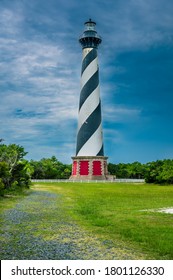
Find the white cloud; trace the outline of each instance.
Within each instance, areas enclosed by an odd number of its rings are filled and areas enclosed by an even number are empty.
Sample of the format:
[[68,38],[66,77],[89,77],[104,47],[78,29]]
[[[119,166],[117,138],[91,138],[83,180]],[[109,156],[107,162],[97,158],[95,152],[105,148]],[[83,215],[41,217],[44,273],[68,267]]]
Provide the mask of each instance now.
[[0,17],[1,33],[3,33],[5,37],[9,35],[13,37],[13,36],[17,35],[20,31],[21,23],[23,22],[24,18],[20,9],[14,10],[5,8],[1,8]]
[[135,108],[130,108],[123,106],[121,106],[117,104],[118,105],[113,105],[105,106],[103,113],[104,115],[104,119],[108,121],[109,122],[119,122],[124,123],[131,122],[135,121],[139,119],[141,113],[141,109]]
[[[15,10],[3,10],[1,20],[2,28],[0,31],[0,50],[2,54],[0,65],[0,86],[2,87],[0,108],[1,116],[0,133],[7,142],[14,142],[25,146],[30,153],[30,157],[39,157],[39,155],[44,149],[44,156],[65,152],[70,159],[69,151],[65,145],[69,145],[69,140],[73,141],[74,131],[70,136],[71,122],[77,120],[77,106],[79,90],[77,75],[76,72],[79,65],[73,64],[73,53],[69,53],[59,42],[54,42],[44,37],[33,36],[32,40],[23,34],[21,26],[25,22],[21,12],[15,16]],[[59,149],[54,147],[59,145]]]
[[103,132],[104,140],[109,141],[112,143],[121,143],[121,144],[125,142],[125,139],[123,133],[118,130],[114,128],[115,129],[111,128],[107,128],[105,127]]
[[113,49],[115,52],[115,56],[117,52],[121,52],[130,49],[145,49],[149,48],[154,45],[165,43],[163,44],[171,43],[173,38],[172,35],[173,18],[172,16],[173,10],[173,6],[171,1],[157,0],[149,1],[151,0],[131,0],[127,1],[108,1],[104,13],[101,5],[99,6],[100,20],[99,24],[99,28],[102,32],[103,40],[104,44],[102,48],[107,57],[112,56]]

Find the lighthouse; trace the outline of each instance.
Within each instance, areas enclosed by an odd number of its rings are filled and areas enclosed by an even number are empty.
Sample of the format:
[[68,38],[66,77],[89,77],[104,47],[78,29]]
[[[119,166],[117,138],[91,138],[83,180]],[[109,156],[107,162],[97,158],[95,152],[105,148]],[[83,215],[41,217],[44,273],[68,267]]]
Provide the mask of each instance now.
[[76,149],[76,154],[73,158],[72,173],[70,179],[75,180],[104,180],[108,178],[107,165],[107,157],[104,156],[103,133],[102,126],[101,103],[100,95],[99,74],[98,56],[97,51],[99,45],[102,41],[101,37],[97,33],[96,28],[96,23],[90,19],[85,24],[85,28],[83,34],[79,37],[79,41],[82,47],[82,56],[81,79],[81,89],[79,101],[78,124],[77,134]]

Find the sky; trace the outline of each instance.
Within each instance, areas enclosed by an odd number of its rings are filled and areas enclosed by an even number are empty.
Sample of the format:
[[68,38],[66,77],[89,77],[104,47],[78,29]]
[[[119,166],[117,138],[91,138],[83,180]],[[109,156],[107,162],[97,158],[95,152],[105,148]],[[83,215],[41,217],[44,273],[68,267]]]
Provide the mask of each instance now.
[[142,163],[168,158],[173,158],[173,6],[173,0],[89,0],[85,1],[73,0],[0,0],[0,138],[4,138],[6,144],[14,143],[24,147],[28,153],[27,159],[40,160],[38,159],[54,156],[63,163],[72,163],[71,157],[75,156],[80,86],[80,79],[82,56],[82,50],[78,40],[84,29],[84,22],[90,18],[97,23],[96,28],[98,33],[102,38],[102,43],[99,47],[98,51],[100,78],[100,90],[102,109],[102,118],[105,156],[108,156],[108,162],[114,163],[138,161]]

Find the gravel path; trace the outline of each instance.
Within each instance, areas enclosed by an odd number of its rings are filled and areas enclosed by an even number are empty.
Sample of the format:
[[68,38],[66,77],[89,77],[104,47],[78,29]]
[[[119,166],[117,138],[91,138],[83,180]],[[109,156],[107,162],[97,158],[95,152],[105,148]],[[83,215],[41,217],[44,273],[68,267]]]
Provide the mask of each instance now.
[[[72,221],[62,212],[61,203],[61,196],[51,193],[43,191],[33,191],[30,195],[21,200],[14,208],[5,211],[1,220],[2,220],[0,235],[0,258],[4,260],[9,259],[13,260],[17,259],[21,260],[25,259],[36,260],[42,259],[61,260],[74,260],[79,259],[84,260],[91,259],[95,260],[102,259],[115,259],[144,259],[147,257],[126,247],[120,243],[115,247],[110,240],[100,240],[93,236],[91,232],[88,232]],[[60,203],[57,205],[57,200]]]

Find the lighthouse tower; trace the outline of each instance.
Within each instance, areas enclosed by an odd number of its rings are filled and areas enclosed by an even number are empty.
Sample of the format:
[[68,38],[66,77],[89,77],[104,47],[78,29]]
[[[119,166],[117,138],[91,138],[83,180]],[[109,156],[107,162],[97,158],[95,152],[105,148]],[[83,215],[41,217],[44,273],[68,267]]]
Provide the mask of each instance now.
[[70,179],[75,180],[103,180],[107,179],[107,157],[104,156],[103,137],[102,128],[101,105],[100,95],[99,78],[99,69],[98,62],[97,49],[102,40],[95,30],[96,23],[90,19],[89,21],[85,22],[85,29],[82,35],[80,36],[79,41],[82,47],[82,58],[81,81],[81,88],[79,104],[78,125],[77,137],[76,152],[76,156],[72,157],[73,161],[72,172]]

